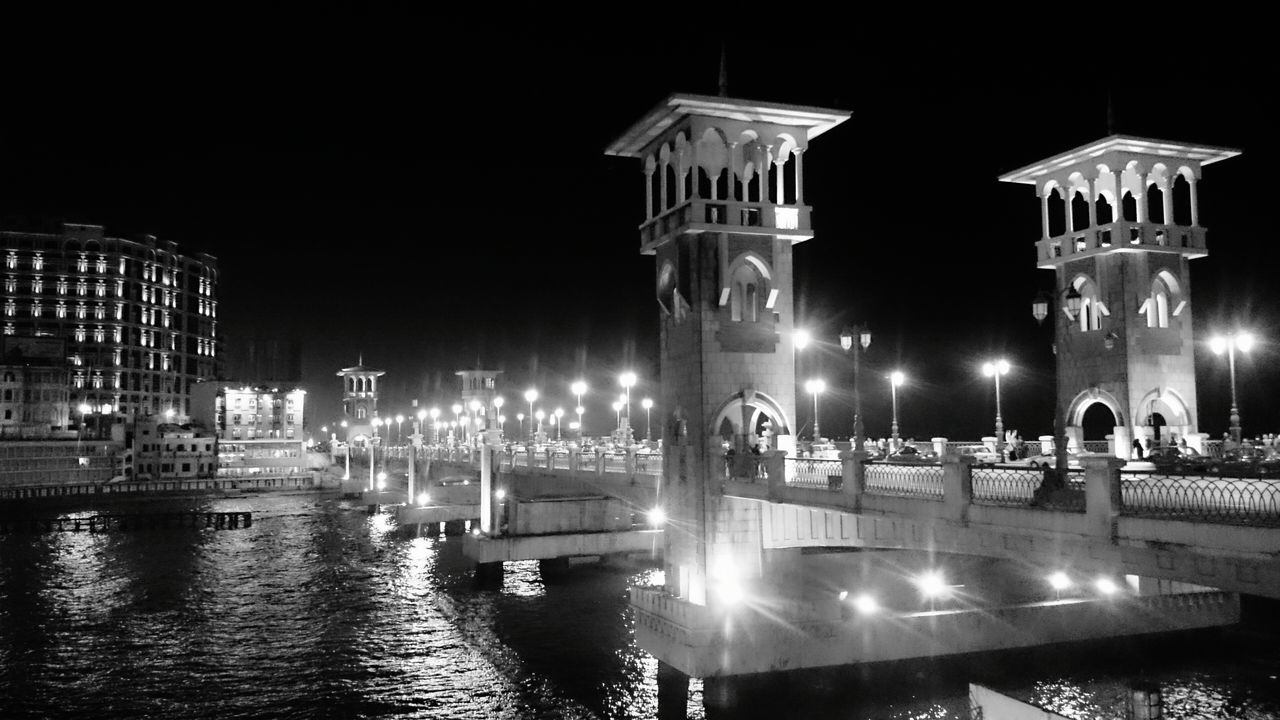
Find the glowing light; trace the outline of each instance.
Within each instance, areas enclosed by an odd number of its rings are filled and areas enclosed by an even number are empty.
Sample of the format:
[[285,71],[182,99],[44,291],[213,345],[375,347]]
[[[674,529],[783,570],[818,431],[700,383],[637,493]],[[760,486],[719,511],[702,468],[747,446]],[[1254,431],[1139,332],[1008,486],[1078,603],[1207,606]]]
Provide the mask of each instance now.
[[718,584],[718,593],[721,601],[728,605],[735,605],[743,601],[744,595],[741,587],[736,581],[729,579]]
[[524,394],[524,398],[528,403],[532,403],[536,401],[538,397],[538,393],[536,389],[530,387]]
[[492,403],[495,409],[501,409],[505,403],[505,399],[501,396],[497,396],[493,399]]
[[797,350],[803,350],[811,343],[811,335],[806,329],[798,329],[793,332],[793,344]]
[[634,386],[637,381],[636,373],[628,371],[621,374],[619,378],[620,385],[624,388],[629,388]]
[[94,409],[90,405],[82,403],[78,407],[79,412],[83,415],[88,414]]
[[430,500],[429,492],[424,492],[419,494],[417,500],[419,505],[422,506],[429,504]]
[[474,413],[478,413],[481,407],[481,403],[477,400],[474,399],[470,401],[468,406],[470,410]]
[[838,594],[838,599],[842,601],[846,600],[848,596],[848,592],[843,590]]
[[866,594],[861,594],[854,599],[852,603],[855,609],[860,613],[866,615],[874,614],[879,611],[879,606],[876,600],[872,597]]
[[1116,585],[1110,578],[1103,577],[1095,580],[1095,586],[1099,592],[1105,595],[1113,595],[1118,591],[1118,587]]
[[581,396],[587,392],[587,385],[584,380],[579,380],[572,383],[571,388],[572,393],[577,396]]
[[171,407],[164,412],[166,419],[172,420],[176,413]]
[[805,390],[811,394],[817,395],[825,392],[826,387],[824,379],[812,379],[805,382]]
[[478,527],[471,530],[471,534],[474,536],[479,536],[480,534],[480,530]]
[[1254,336],[1248,333],[1241,333],[1236,336],[1236,345],[1238,349],[1244,352],[1250,351],[1255,344],[1255,340]]
[[500,488],[495,491],[494,495],[496,499],[500,501],[506,498],[506,494],[505,489]]
[[425,421],[428,413],[426,409],[421,409],[415,414],[420,423]]
[[1073,583],[1069,577],[1063,572],[1056,572],[1049,576],[1048,581],[1051,587],[1056,591],[1060,591],[1071,587]]
[[919,577],[915,581],[922,594],[927,598],[936,598],[945,596],[950,593],[950,588],[941,573],[934,571],[923,574]]
[[656,507],[647,512],[649,524],[655,526],[659,526],[665,524],[667,517],[664,510],[660,507]]
[[1001,359],[996,361],[984,363],[982,370],[984,375],[988,377],[996,375],[1004,375],[1008,373],[1011,367],[1007,360]]
[[891,373],[890,377],[892,385],[896,387],[904,384],[905,380],[905,374],[900,371],[895,371]]
[[641,402],[642,408],[646,410],[651,410],[655,402],[650,398],[644,398]]

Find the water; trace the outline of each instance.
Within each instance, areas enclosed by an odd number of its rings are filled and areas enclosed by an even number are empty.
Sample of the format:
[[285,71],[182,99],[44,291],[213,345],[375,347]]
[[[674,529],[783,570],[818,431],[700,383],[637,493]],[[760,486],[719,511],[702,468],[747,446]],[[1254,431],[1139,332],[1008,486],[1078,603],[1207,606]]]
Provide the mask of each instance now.
[[[279,495],[235,499],[142,501],[116,510],[250,510],[254,527],[235,531],[183,530],[0,536],[0,718],[96,716],[115,718],[653,718],[657,712],[656,661],[635,645],[626,587],[652,580],[652,572],[580,570],[567,582],[544,585],[534,563],[509,563],[501,590],[476,590],[457,539],[403,537],[387,514],[369,516],[359,504],[316,495]],[[974,679],[1077,717],[1123,717],[1124,684],[1140,661],[1148,677],[1163,684],[1167,718],[1280,718],[1280,649],[1238,633],[1202,635],[1192,647],[1185,640],[1036,650],[972,662],[908,663],[879,668],[791,676],[789,686],[726,716],[918,719],[967,717],[967,682]],[[691,681],[689,716],[703,718],[700,682]]]

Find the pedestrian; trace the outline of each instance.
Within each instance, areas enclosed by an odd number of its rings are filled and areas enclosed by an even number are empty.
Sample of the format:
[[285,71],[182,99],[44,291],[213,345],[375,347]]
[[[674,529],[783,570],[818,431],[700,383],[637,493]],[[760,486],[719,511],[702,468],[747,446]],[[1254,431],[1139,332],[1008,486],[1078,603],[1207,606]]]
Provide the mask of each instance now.
[[1132,446],[1136,459],[1140,460],[1144,458],[1144,448],[1141,439],[1135,438],[1133,441]]

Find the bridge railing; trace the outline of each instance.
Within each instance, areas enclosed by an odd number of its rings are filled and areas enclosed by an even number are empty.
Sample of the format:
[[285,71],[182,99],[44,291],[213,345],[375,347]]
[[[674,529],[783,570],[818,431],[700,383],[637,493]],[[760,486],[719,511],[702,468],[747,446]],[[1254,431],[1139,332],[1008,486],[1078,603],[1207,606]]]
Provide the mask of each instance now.
[[837,459],[805,458],[796,458],[786,457],[785,462],[785,483],[789,485],[836,490],[841,488],[843,480],[843,463]]
[[1196,477],[1150,473],[1122,472],[1120,476],[1120,513],[1124,515],[1241,525],[1280,527],[1280,481],[1273,480]]
[[[994,465],[978,465],[970,468],[972,503],[1016,507],[1037,507],[1072,512],[1084,512],[1085,507],[1083,470],[1069,470],[1065,482],[1058,484],[1055,469],[1051,468],[1040,469]],[[1067,492],[1052,493],[1055,489]]]
[[943,499],[943,469],[941,465],[923,464],[901,464],[875,462],[865,465],[865,492],[869,494],[938,499]]

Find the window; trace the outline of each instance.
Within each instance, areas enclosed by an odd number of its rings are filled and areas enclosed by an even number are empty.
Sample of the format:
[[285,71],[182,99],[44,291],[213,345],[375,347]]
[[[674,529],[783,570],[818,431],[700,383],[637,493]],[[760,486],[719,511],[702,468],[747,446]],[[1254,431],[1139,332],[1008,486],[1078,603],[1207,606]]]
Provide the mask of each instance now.
[[43,269],[43,259],[41,254],[35,253],[33,256],[33,269],[38,271]]
[[5,278],[5,291],[9,293],[16,293],[16,278],[10,276]]
[[84,342],[86,335],[86,328],[83,326],[78,326],[74,331],[74,337],[76,342]]
[[99,274],[105,274],[106,270],[106,260],[104,256],[99,256],[96,265],[96,269]]
[[37,318],[41,317],[42,313],[42,308],[40,302],[33,302],[31,309],[32,316]]
[[356,419],[364,419],[366,416],[366,411],[364,407],[358,407],[356,410]]
[[241,425],[241,414],[237,413],[233,415],[233,425]]
[[88,288],[87,283],[83,280],[79,280],[77,284],[77,293],[81,296],[87,295]]
[[10,252],[6,257],[6,267],[9,269],[16,269],[17,265],[17,257],[14,252]]
[[56,289],[58,294],[63,295],[67,294],[68,290],[68,283],[65,277],[59,277],[56,284]]
[[87,256],[82,254],[78,257],[76,266],[78,271],[82,273],[87,272],[88,267],[88,263]]
[[757,322],[759,318],[761,287],[762,279],[754,264],[748,261],[744,261],[739,263],[732,273],[732,282],[730,296],[730,306],[731,320],[735,322]]
[[59,301],[56,306],[56,317],[60,319],[65,319],[67,312],[67,308],[66,303]]
[[37,277],[32,279],[31,284],[33,294],[38,294],[43,292],[43,280]]

